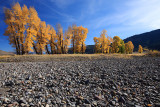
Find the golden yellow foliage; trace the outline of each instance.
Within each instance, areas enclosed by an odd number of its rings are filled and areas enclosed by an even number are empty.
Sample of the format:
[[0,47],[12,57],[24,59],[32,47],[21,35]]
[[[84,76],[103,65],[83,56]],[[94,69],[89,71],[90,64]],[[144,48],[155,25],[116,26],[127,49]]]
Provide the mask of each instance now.
[[[25,4],[21,7],[19,3],[15,3],[10,9],[6,8],[4,9],[5,17],[5,22],[8,26],[4,34],[5,35],[9,37],[9,41],[12,46],[16,48],[17,55],[18,54],[27,54],[30,52],[34,52],[34,51],[38,54],[43,54],[43,52],[45,52],[49,54],[56,54],[54,53],[61,54],[67,53],[71,43],[71,47],[73,51],[73,53],[85,53],[86,47],[85,42],[87,37],[88,31],[88,29],[81,26],[75,26],[77,25],[69,26],[68,28],[64,33],[61,24],[57,24],[56,28],[56,32],[55,29],[50,25],[46,25],[45,21],[41,21],[39,17],[37,12],[34,7],[30,7],[29,10]],[[134,44],[130,41],[124,45],[124,41],[117,36],[116,35],[113,39],[107,35],[107,31],[103,30],[101,33],[99,38],[95,37],[94,36],[95,48],[95,53],[117,53],[119,52],[124,53],[126,50],[126,53],[132,53],[134,48]],[[139,53],[143,52],[143,50],[142,46],[139,46]]]
[[50,40],[51,54],[56,53],[58,52],[56,50],[57,46],[57,42],[56,44],[57,37],[55,29],[50,25],[49,28],[49,32]]
[[112,53],[118,53],[119,52],[119,48],[121,45],[121,40],[119,36],[114,36],[112,46]]
[[[14,47],[16,47],[16,50],[17,54],[27,54],[30,52],[34,52],[34,50],[37,54],[41,54],[45,51],[45,49],[48,54],[52,53],[67,53],[71,42],[72,42],[74,50],[73,52],[84,53],[86,48],[85,44],[85,40],[87,36],[88,30],[88,29],[81,26],[77,27],[78,26],[69,27],[67,31],[63,34],[63,29],[59,23],[57,26],[57,31],[55,31],[53,27],[49,25],[48,25],[43,21],[41,21],[36,10],[32,7],[28,9],[26,5],[25,4],[22,8],[19,3],[15,3],[10,9],[5,8],[4,10],[5,16],[5,22],[8,26],[4,34],[4,35],[9,36],[10,44]],[[50,51],[48,47],[50,45],[51,49]]]
[[25,52],[28,53],[29,51],[33,52],[33,48],[32,48],[34,44],[34,42],[37,38],[37,35],[38,31],[37,30],[39,26],[40,22],[40,17],[39,19],[38,14],[36,10],[32,7],[30,7],[29,10],[29,16],[27,22],[28,23],[27,34],[25,41]]
[[[105,53],[110,53],[110,46],[112,41],[113,41],[111,37],[108,36],[107,33],[106,29],[105,31],[104,29],[101,33],[100,38],[94,37],[95,47],[95,53],[102,53],[100,52]],[[107,35],[107,37],[105,36]]]
[[43,54],[44,49],[45,51],[45,45],[46,47],[48,40],[49,42],[50,37],[49,36],[49,31],[48,33],[49,29],[47,27],[45,22],[43,20],[40,24],[39,29],[37,36],[37,50],[39,54]]
[[143,52],[143,49],[141,45],[139,45],[138,52],[141,53]]
[[71,39],[73,52],[74,53],[78,52],[76,53],[82,53],[83,54],[84,53],[86,49],[85,42],[86,36],[87,38],[88,29],[81,26],[78,27],[74,25],[73,27],[73,31],[72,40]]
[[63,29],[60,24],[57,24],[56,28],[57,26],[57,33],[56,31],[57,35],[57,53],[58,53],[62,54],[63,52]]
[[63,50],[64,48],[63,52],[66,53],[68,53],[68,49],[70,45],[71,42],[70,42],[73,35],[72,31],[73,33],[72,27],[68,27],[68,29],[69,30],[65,31],[63,45],[64,45]]
[[[5,16],[5,22],[8,26],[8,28],[6,30],[4,35],[9,36],[10,44],[13,44],[13,47],[16,47],[16,50],[17,54],[24,54],[24,39],[25,25],[27,24],[26,20],[27,21],[28,14],[26,13],[28,12],[26,6],[24,5],[22,9],[19,3],[15,3],[17,4],[13,5],[11,9],[4,8],[6,9],[4,10]],[[24,12],[25,14],[22,13]]]
[[127,43],[125,43],[125,50],[127,54],[132,54],[133,52],[134,46],[132,42],[130,41]]

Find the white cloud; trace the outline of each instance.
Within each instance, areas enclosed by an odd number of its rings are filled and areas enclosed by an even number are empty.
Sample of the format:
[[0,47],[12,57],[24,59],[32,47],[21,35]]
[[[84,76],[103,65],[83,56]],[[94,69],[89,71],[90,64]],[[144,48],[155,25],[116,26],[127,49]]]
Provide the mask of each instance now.
[[[118,6],[120,4],[114,5],[116,7],[110,7],[113,8],[117,8],[117,11],[103,16],[95,19],[90,22],[89,26],[93,26],[96,29],[100,27],[107,27],[116,25],[120,25],[122,26],[118,26],[122,29],[123,25],[124,26],[139,28],[147,28],[152,30],[155,29],[160,28],[160,0],[136,0],[132,1],[122,2],[124,5],[124,7]],[[93,24],[94,22],[94,26]]]
[[139,0],[135,2],[130,2],[129,1],[128,6],[130,6],[130,8],[127,12],[126,10],[126,14],[125,12],[126,16],[128,16],[129,25],[136,26],[136,25],[140,26],[139,25],[153,29],[155,29],[160,28],[160,1],[158,0]]
[[74,3],[76,0],[51,0],[51,2],[55,3],[57,7],[62,8],[60,9],[65,8]]
[[[75,22],[77,20],[73,18],[73,16],[67,14],[62,12],[58,11],[44,2],[40,2],[40,3],[48,8],[52,11],[65,19],[65,20],[62,21],[66,22]],[[49,16],[52,17],[53,17],[53,15]],[[61,0],[59,1],[63,1],[65,0]],[[55,1],[56,1],[57,0],[55,0]]]
[[87,5],[88,4],[87,6],[88,10],[87,8],[87,13],[92,14],[96,13],[99,9],[100,9],[102,8],[98,8],[101,4],[102,6],[103,1],[102,3],[102,0],[86,0]]

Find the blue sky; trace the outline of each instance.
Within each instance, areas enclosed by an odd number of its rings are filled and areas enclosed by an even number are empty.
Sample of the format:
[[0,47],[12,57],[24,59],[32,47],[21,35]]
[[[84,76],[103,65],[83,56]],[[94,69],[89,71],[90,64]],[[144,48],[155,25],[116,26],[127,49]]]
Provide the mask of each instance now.
[[86,41],[86,45],[92,44],[90,45],[94,44],[93,37],[98,37],[100,36],[100,32],[104,29],[106,29],[109,36],[113,37],[117,35],[118,36],[119,36],[123,39],[127,38],[127,37],[146,32],[160,28],[160,0],[0,0],[0,50],[9,51],[14,51],[14,48],[12,48],[8,41],[6,36],[3,36],[3,34],[7,26],[6,26],[4,22],[4,18],[3,7],[8,7],[9,9],[13,3],[19,2],[21,6],[25,3],[28,7],[33,6],[37,10],[38,14],[42,21],[46,21],[46,23],[51,25],[55,27],[56,24],[59,23],[63,26],[63,30],[68,29],[66,28],[70,25],[75,24],[78,26],[82,25],[83,27],[87,27],[89,31]]

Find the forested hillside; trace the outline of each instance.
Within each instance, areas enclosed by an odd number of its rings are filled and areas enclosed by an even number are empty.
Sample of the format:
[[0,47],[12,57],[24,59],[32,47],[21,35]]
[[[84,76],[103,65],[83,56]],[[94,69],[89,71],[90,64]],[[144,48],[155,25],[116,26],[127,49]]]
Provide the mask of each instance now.
[[135,47],[136,48],[134,48],[136,52],[138,49],[138,45],[141,45],[146,48],[153,50],[160,50],[160,29],[157,29],[159,30],[155,30],[150,32],[142,33],[144,34],[135,35],[125,39],[124,40],[125,43],[129,41],[132,41]]

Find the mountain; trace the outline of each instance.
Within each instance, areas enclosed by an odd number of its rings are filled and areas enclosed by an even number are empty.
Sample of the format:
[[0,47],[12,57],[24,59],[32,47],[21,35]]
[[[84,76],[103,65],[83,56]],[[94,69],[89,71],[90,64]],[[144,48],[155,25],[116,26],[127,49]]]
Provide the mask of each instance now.
[[[93,54],[94,52],[94,45],[86,45],[85,55],[86,54]],[[68,51],[69,54],[73,54],[72,49],[70,47]]]
[[141,47],[147,48],[153,50],[160,50],[160,29],[156,30],[149,32],[144,33],[132,36],[125,39],[124,40],[125,43],[129,41],[133,41],[131,42],[133,43],[135,47],[135,51],[139,50],[138,49],[138,46],[141,45],[143,46]]
[[94,53],[94,49],[95,45],[87,45],[86,48],[85,53],[88,54],[93,54]]
[[8,52],[0,50],[0,55],[13,55],[15,53],[9,52]]

